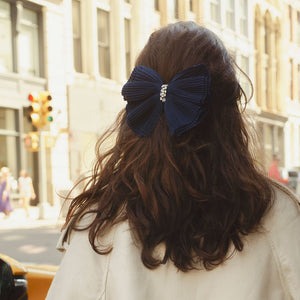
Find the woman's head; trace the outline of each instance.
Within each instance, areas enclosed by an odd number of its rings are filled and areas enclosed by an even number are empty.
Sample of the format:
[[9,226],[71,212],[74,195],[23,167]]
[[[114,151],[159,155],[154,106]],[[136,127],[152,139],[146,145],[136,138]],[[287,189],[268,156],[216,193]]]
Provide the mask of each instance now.
[[[150,156],[154,156],[158,161],[166,157],[166,152],[174,153],[180,148],[180,158],[184,157],[182,149],[192,149],[193,154],[195,149],[209,147],[208,153],[218,153],[221,164],[233,164],[232,170],[239,167],[243,162],[244,156],[251,160],[248,150],[249,139],[240,108],[241,97],[245,95],[236,77],[235,63],[219,38],[210,30],[191,22],[180,22],[168,25],[154,32],[136,60],[136,66],[141,65],[152,69],[160,75],[165,83],[169,83],[178,73],[192,66],[203,64],[207,67],[211,78],[208,116],[194,128],[188,131],[180,137],[171,137],[166,121],[164,113],[162,113],[151,135],[147,138],[138,138],[127,125],[125,111],[121,123],[121,128],[119,136],[123,149],[130,148],[129,155],[129,160],[140,156],[145,159]],[[186,152],[186,156],[191,157],[190,153]],[[203,172],[202,177],[206,178],[207,176]],[[124,160],[128,157],[124,155]]]
[[200,26],[193,22],[180,22],[168,25],[154,32],[150,37],[146,45],[137,58],[136,65],[143,65],[151,68],[160,74],[167,84],[180,71],[197,64],[204,63],[210,72],[212,79],[212,91],[217,94],[220,93],[225,96],[233,98],[232,101],[237,100],[240,96],[240,92],[238,82],[235,75],[234,62],[222,42],[213,32],[206,28]]
[[[136,60],[136,66],[141,65],[152,69],[160,75],[165,83],[169,83],[178,73],[192,66],[199,64],[204,64],[207,68],[210,74],[211,79],[210,94],[208,101],[210,106],[208,117],[196,128],[185,135],[185,137],[196,133],[199,138],[199,130],[205,135],[205,139],[211,140],[230,136],[230,140],[238,142],[241,137],[237,132],[244,132],[244,126],[239,107],[239,101],[244,93],[240,86],[236,76],[236,65],[221,41],[213,32],[192,22],[180,22],[168,25],[154,32],[150,37],[147,43]],[[160,120],[155,128],[152,138],[156,140],[158,134],[164,139],[169,137],[169,132],[165,122],[164,114],[162,114]],[[127,136],[133,135],[132,131],[128,128],[124,117],[123,119],[124,126],[122,132]],[[249,79],[249,84],[252,86]]]
[[[178,22],[164,27],[153,33],[138,58],[136,64],[151,68],[159,74],[167,84],[175,75],[189,67],[203,63],[207,68],[211,77],[210,109],[205,119],[196,126],[179,136],[171,136],[164,113],[162,113],[154,129],[149,136],[140,138],[131,130],[126,121],[126,111],[121,112],[113,130],[108,131],[98,142],[97,160],[92,177],[86,190],[71,203],[67,220],[75,223],[82,212],[92,205],[96,206],[97,217],[90,226],[90,240],[94,249],[100,253],[108,253],[97,249],[95,241],[101,231],[127,218],[135,236],[141,245],[141,254],[143,262],[150,269],[171,259],[180,270],[187,270],[195,267],[199,262],[207,269],[212,268],[226,259],[231,243],[238,250],[242,250],[243,246],[242,236],[256,230],[260,220],[270,203],[271,193],[269,182],[256,168],[248,147],[248,134],[238,104],[243,93],[236,78],[233,61],[221,41],[210,31],[191,22]],[[100,147],[111,133],[116,133],[116,144],[108,151],[103,153]],[[166,252],[163,260],[157,259],[152,253],[159,243],[165,243]]]
[[7,178],[9,176],[9,172],[10,172],[8,167],[2,167],[1,169],[1,173],[4,178]]
[[19,171],[21,172],[19,173],[20,177],[27,177],[28,175],[28,174],[27,170],[24,169]]

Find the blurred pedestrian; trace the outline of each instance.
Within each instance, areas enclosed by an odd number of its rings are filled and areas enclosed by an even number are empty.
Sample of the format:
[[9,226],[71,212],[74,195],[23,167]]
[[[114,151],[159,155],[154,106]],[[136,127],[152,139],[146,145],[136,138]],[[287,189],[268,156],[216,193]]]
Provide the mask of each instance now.
[[[272,181],[257,169],[248,147],[249,141],[248,129],[245,124],[241,102],[245,96],[236,76],[236,65],[219,38],[209,30],[192,22],[179,22],[164,27],[153,33],[137,59],[135,67],[127,83],[123,86],[122,94],[127,104],[114,125],[98,142],[97,161],[88,184],[81,194],[71,202],[62,235],[58,243],[58,248],[65,253],[60,267],[53,281],[46,300],[56,299],[162,300],[226,300],[299,299],[300,291],[300,212],[296,197],[283,186]],[[113,135],[116,143],[106,152],[102,151],[103,142],[110,142]]]
[[5,167],[2,167],[1,169],[1,173],[0,192],[0,212],[3,212],[7,218],[9,216],[12,209],[10,201],[11,191],[11,186],[9,178],[10,174],[9,168]]
[[20,172],[20,176],[18,180],[19,197],[22,202],[22,205],[25,211],[27,217],[29,217],[29,213],[30,199],[34,200],[36,197],[31,177],[29,176],[27,171],[25,170],[21,170]]
[[287,179],[282,178],[282,177],[279,170],[279,164],[280,160],[278,155],[276,154],[274,154],[273,157],[273,159],[270,165],[268,173],[268,176],[273,179],[279,182],[286,184],[290,181]]

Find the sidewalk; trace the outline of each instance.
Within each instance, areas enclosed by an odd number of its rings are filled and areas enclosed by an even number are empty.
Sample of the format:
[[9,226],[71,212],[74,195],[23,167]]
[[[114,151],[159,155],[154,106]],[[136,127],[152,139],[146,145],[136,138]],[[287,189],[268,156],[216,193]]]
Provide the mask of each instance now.
[[64,224],[64,219],[59,216],[61,208],[57,207],[48,206],[45,212],[45,217],[42,219],[39,218],[39,207],[35,206],[30,206],[29,210],[30,217],[26,217],[25,210],[19,207],[14,209],[11,213],[9,217],[7,217],[2,213],[0,213],[0,230],[22,228],[32,228],[50,226],[56,226],[60,227]]

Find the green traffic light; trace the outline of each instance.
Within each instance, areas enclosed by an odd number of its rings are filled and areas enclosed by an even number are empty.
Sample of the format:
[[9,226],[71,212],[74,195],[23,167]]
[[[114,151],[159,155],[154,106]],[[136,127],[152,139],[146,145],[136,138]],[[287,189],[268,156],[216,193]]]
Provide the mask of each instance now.
[[53,117],[52,116],[48,116],[47,119],[48,122],[52,122],[53,121]]

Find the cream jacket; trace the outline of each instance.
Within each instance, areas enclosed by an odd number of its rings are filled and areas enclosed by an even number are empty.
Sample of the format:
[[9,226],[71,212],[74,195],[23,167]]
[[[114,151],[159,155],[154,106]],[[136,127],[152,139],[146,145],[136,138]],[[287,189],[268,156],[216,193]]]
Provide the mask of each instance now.
[[276,184],[274,205],[261,221],[265,230],[260,233],[251,234],[245,238],[244,248],[242,252],[235,251],[231,258],[221,265],[211,271],[201,270],[184,273],[177,270],[171,262],[154,270],[147,269],[141,262],[139,248],[134,244],[127,221],[119,224],[108,235],[107,240],[113,243],[113,251],[107,255],[100,255],[94,252],[89,242],[87,232],[73,232],[68,242],[62,244],[62,236],[58,244],[58,248],[65,251],[60,267],[48,293],[46,300],[170,300],[300,300],[300,215],[299,204],[293,194],[286,189]]

